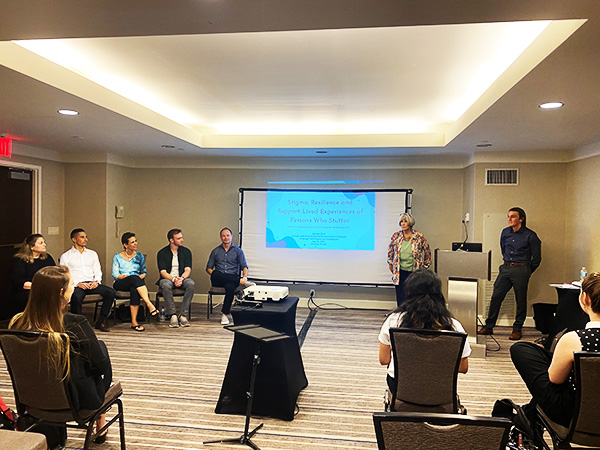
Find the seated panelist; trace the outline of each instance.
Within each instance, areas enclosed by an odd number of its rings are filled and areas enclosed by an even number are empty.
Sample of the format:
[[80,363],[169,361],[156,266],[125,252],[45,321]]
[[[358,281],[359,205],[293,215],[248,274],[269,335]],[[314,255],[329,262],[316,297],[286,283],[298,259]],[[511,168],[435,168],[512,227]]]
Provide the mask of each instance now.
[[87,295],[98,294],[103,298],[99,317],[95,324],[95,328],[104,332],[109,332],[109,327],[107,319],[111,311],[115,296],[115,290],[108,286],[101,284],[102,278],[102,272],[100,262],[96,252],[87,248],[88,239],[87,234],[83,228],[77,228],[71,231],[71,239],[73,243],[73,247],[61,255],[60,260],[60,264],[68,267],[75,286],[73,294],[71,298],[71,312],[75,314],[81,314],[83,301]]
[[[190,250],[183,246],[183,234],[181,229],[173,228],[167,234],[169,244],[157,253],[157,264],[160,275],[160,278],[157,283],[162,290],[163,296],[165,303],[165,312],[166,316],[170,316],[170,321],[169,326],[173,328],[178,327],[189,327],[190,324],[188,320],[190,305],[194,295],[195,282],[190,278],[192,267],[192,254]],[[177,314],[173,294],[173,288],[183,289],[185,291],[179,314]]]
[[148,291],[144,280],[147,274],[145,259],[143,254],[137,251],[138,245],[137,239],[134,233],[128,231],[122,235],[121,241],[124,249],[120,252],[115,254],[113,259],[112,274],[115,281],[112,287],[118,291],[130,291],[130,297],[131,323],[131,328],[139,332],[145,331],[145,328],[137,322],[137,315],[141,299],[146,303],[150,315],[154,316],[158,314],[158,311],[150,301]]
[[243,251],[232,242],[232,231],[228,228],[223,228],[220,233],[221,244],[211,251],[206,267],[206,272],[210,275],[212,286],[225,288],[225,297],[223,302],[221,324],[225,325],[229,324],[229,320],[227,316],[230,312],[231,307],[236,289],[241,285],[245,285],[248,283],[247,276],[248,268]]
[[37,233],[28,235],[25,239],[20,248],[14,257],[12,269],[12,283],[13,299],[15,303],[15,310],[20,313],[25,309],[29,296],[33,277],[37,271],[44,267],[56,265],[54,258],[46,252],[46,244],[43,236]]

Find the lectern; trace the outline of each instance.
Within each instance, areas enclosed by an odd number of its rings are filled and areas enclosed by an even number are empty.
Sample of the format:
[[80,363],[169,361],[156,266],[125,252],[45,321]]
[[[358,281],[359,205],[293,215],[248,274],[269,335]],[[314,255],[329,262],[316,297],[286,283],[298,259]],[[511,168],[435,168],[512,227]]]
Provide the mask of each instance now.
[[[479,314],[478,305],[478,279],[484,279],[491,280],[491,251],[485,252],[473,252],[455,251],[435,249],[434,253],[435,257],[434,269],[442,281],[442,288],[450,311],[453,315],[463,326],[469,337],[476,339],[477,344],[484,344],[484,336],[477,336],[477,318]],[[478,354],[476,347],[472,345],[474,357],[485,355],[483,347],[483,355]]]

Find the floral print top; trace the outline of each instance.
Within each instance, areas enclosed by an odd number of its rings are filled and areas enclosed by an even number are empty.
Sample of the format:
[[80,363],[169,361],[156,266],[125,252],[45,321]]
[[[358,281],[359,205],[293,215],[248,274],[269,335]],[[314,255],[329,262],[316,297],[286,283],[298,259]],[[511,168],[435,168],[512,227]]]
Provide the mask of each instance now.
[[[428,269],[431,264],[431,250],[429,244],[424,236],[419,232],[413,230],[413,237],[410,239],[412,246],[413,266],[414,270],[421,269]],[[392,265],[393,272],[392,279],[393,284],[399,284],[400,264],[400,249],[405,239],[401,229],[399,231],[393,234],[388,249],[388,256],[387,260],[389,265]]]

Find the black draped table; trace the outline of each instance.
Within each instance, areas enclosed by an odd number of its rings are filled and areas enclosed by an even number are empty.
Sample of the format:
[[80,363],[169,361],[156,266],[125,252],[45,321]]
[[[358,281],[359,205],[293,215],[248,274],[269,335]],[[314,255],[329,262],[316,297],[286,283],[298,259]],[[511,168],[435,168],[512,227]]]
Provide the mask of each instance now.
[[588,314],[583,311],[579,303],[579,297],[580,291],[579,287],[568,284],[551,284],[551,286],[556,288],[558,296],[558,302],[554,318],[554,322],[546,342],[545,346],[548,350],[556,334],[564,330],[571,331],[585,328],[585,326],[590,320]]
[[[261,308],[238,305],[231,307],[234,325],[254,324],[289,335],[292,339],[264,343],[261,348],[260,361],[257,370],[252,411],[253,415],[273,417],[289,421],[293,420],[296,401],[301,390],[309,384],[305,374],[295,327],[296,310],[299,299],[295,297],[289,297],[277,302],[263,302]],[[253,340],[240,333],[235,333],[234,340],[220,395],[215,412],[229,414],[245,414],[247,401],[246,393],[249,387],[255,344]]]

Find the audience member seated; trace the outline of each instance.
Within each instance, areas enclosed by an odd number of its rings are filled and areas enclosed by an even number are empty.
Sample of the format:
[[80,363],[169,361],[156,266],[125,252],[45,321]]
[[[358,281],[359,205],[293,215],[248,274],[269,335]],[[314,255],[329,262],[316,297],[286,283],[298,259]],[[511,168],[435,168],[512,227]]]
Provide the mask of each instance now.
[[[160,278],[157,283],[162,290],[162,294],[165,302],[165,312],[166,316],[170,316],[169,326],[173,328],[178,327],[190,327],[188,319],[190,305],[194,295],[195,282],[190,278],[192,267],[192,254],[190,250],[183,246],[183,237],[182,230],[176,228],[168,231],[167,235],[169,245],[161,249],[157,254],[157,264],[160,275]],[[177,314],[173,294],[174,287],[185,291],[179,314]]]
[[553,354],[542,347],[529,342],[520,342],[513,345],[510,350],[513,363],[526,385],[532,396],[532,401],[525,408],[530,420],[535,420],[535,406],[539,405],[546,415],[553,421],[567,428],[573,416],[576,398],[573,372],[574,352],[583,351],[600,352],[600,273],[593,273],[583,279],[579,301],[582,308],[589,316],[591,320],[583,329],[564,334],[557,344]]
[[56,266],[55,261],[46,251],[46,244],[44,238],[41,234],[31,234],[25,238],[21,247],[14,257],[12,271],[12,283],[13,297],[15,304],[15,312],[20,312],[24,311],[28,300],[33,277],[37,271],[46,266]]
[[109,332],[109,327],[107,319],[111,311],[115,296],[114,288],[101,284],[102,278],[102,272],[100,262],[96,252],[87,248],[88,238],[86,232],[81,228],[76,228],[71,233],[71,239],[73,243],[73,247],[61,255],[60,260],[60,264],[68,267],[75,286],[73,294],[71,298],[71,312],[75,314],[81,314],[83,302],[86,295],[97,294],[102,297],[102,305],[99,317],[95,324],[95,328],[104,332]]
[[243,251],[232,242],[232,231],[228,228],[223,228],[220,232],[220,238],[223,243],[211,251],[206,267],[206,272],[210,275],[212,286],[225,288],[225,297],[223,302],[221,324],[226,325],[230,323],[228,317],[233,300],[236,288],[241,285],[245,285],[248,283],[247,276],[248,268]]
[[145,331],[145,328],[137,322],[137,316],[141,298],[146,304],[150,315],[154,316],[158,314],[158,311],[150,301],[147,288],[144,280],[147,274],[145,259],[143,254],[137,252],[138,245],[136,235],[131,232],[127,232],[122,235],[121,241],[125,250],[116,254],[113,259],[112,274],[115,280],[113,288],[118,291],[130,291],[131,328],[139,332]]
[[[68,268],[63,266],[41,268],[33,277],[30,299],[24,311],[14,316],[8,327],[12,329],[47,332],[54,335],[49,340],[49,352],[54,356],[53,361],[61,371],[71,378],[71,395],[78,410],[99,408],[104,401],[105,394],[111,384],[112,378],[111,363],[106,346],[102,341],[98,340],[91,326],[85,317],[66,312],[74,287]],[[104,414],[96,423],[97,431],[106,424]],[[95,443],[103,443],[106,439],[106,433],[95,438]],[[66,333],[69,338],[66,342],[59,337],[58,333]]]
[[[390,336],[390,328],[406,328],[455,331],[465,333],[464,328],[452,315],[446,307],[445,299],[442,293],[441,280],[432,272],[425,269],[418,269],[408,276],[404,285],[405,293],[405,299],[400,306],[391,313],[383,324],[379,336],[379,358],[380,364],[388,366],[387,382],[391,393],[395,395],[397,383],[395,379],[393,359]],[[459,373],[468,373],[468,357],[471,353],[471,348],[466,340],[459,368]]]

